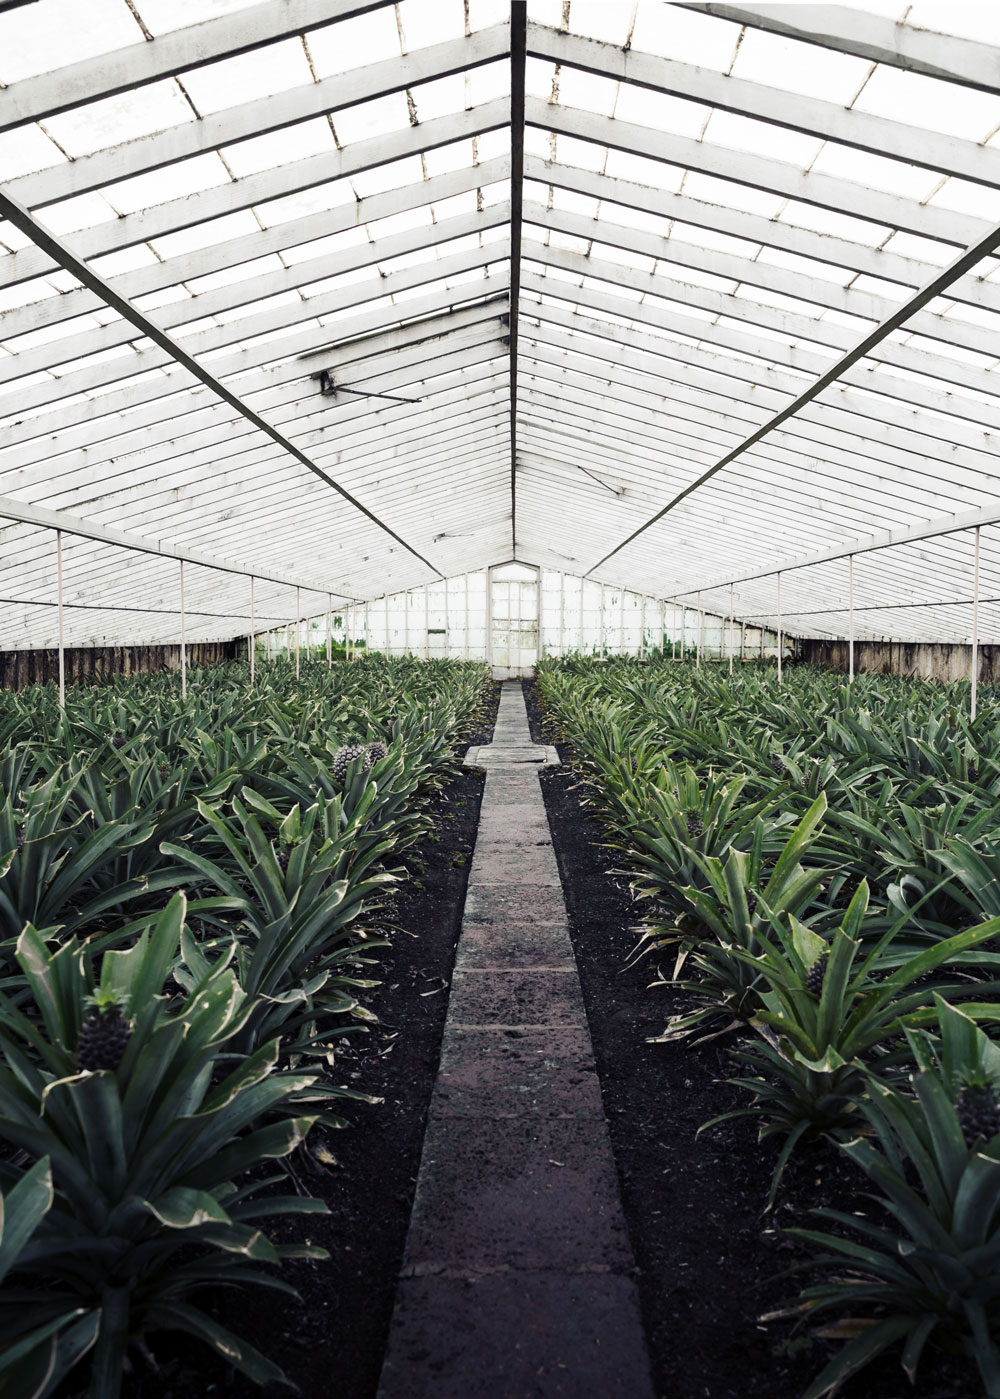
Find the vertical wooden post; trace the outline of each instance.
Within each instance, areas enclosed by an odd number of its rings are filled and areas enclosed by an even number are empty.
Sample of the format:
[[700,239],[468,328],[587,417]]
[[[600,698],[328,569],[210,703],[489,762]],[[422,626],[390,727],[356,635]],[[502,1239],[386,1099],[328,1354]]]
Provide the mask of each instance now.
[[59,684],[59,704],[61,709],[65,711],[65,657],[64,634],[63,599],[62,532],[57,528],[56,533],[57,611],[58,678]]

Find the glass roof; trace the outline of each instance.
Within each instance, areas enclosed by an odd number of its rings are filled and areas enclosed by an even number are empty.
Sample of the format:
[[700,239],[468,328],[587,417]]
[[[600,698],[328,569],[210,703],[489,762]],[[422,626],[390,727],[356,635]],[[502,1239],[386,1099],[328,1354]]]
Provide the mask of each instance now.
[[970,635],[974,528],[981,528],[979,639],[1000,642],[1000,489],[994,441],[1000,414],[1000,10],[986,6],[891,2],[823,8],[822,33],[810,31],[810,6],[462,0],[27,0],[0,11],[0,649],[53,644],[55,528],[62,528],[67,644],[175,640],[179,560],[186,560],[187,637],[207,641],[247,630],[251,604],[262,628],[351,599],[369,599],[514,558],[773,627],[779,614],[786,631],[826,638],[848,634],[848,558],[853,555],[855,635],[964,642]]

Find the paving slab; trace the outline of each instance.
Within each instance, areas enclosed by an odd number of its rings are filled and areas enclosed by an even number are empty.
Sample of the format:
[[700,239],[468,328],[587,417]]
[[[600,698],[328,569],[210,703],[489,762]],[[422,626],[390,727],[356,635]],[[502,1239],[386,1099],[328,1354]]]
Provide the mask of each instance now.
[[552,1026],[587,1025],[576,967],[560,971],[517,968],[506,970],[468,968],[456,969],[452,981],[448,1014],[459,1025]]
[[456,1277],[510,1270],[590,1272],[627,1271],[633,1261],[619,1202],[617,1181],[607,1133],[595,1130],[595,1123],[567,1118],[543,1118],[527,1113],[507,1119],[432,1116],[427,1129],[418,1190],[409,1229],[402,1275],[448,1274]]
[[[381,1380],[381,1399],[641,1399],[652,1394],[635,1286],[630,1278],[613,1275],[535,1273],[498,1275],[461,1280],[437,1278],[401,1279],[388,1352]],[[441,1339],[429,1349],[428,1333]]]
[[572,1027],[519,1030],[456,1025],[443,1054],[431,1112],[445,1116],[485,1116],[493,1118],[522,1115],[588,1118],[603,1122],[603,1109],[589,1035],[584,1028]]
[[492,743],[470,750],[466,762],[485,767],[487,776],[450,996],[439,1073],[432,1099],[415,1199],[379,1392],[381,1399],[537,1399],[653,1399],[648,1360],[632,1274],[634,1270],[562,892],[539,781],[539,771],[555,752],[531,743],[521,686],[507,682]]
[[471,967],[484,968],[529,967],[575,967],[571,942],[565,922],[541,922],[510,927],[491,923],[471,923],[467,920],[457,949],[455,971]]
[[[463,923],[477,923],[500,924],[505,927],[536,925],[540,923],[554,923],[565,926],[567,922],[565,906],[561,886],[547,884],[524,886],[507,882],[499,884],[485,884],[477,882],[468,888]],[[474,862],[470,877],[476,871]]]

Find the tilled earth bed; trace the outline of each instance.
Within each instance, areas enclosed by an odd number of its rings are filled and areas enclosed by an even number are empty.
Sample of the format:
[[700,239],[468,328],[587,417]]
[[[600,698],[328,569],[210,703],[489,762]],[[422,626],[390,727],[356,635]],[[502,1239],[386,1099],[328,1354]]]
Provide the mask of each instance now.
[[[756,1127],[741,1119],[697,1132],[704,1122],[747,1105],[750,1096],[724,1082],[738,1071],[733,1034],[699,1045],[650,1043],[673,1014],[692,1007],[680,993],[647,989],[657,970],[650,959],[625,969],[639,939],[641,914],[604,829],[589,807],[569,749],[558,744],[562,767],[543,770],[541,783],[568,907],[570,926],[632,1245],[657,1394],[664,1399],[798,1399],[840,1344],[812,1338],[809,1331],[788,1321],[762,1323],[759,1318],[795,1298],[799,1283],[786,1272],[806,1255],[781,1231],[790,1225],[824,1227],[807,1213],[817,1206],[870,1211],[864,1174],[825,1141],[801,1149],[788,1169],[774,1211],[764,1213],[779,1145],[756,1140]],[[922,1362],[918,1385],[911,1389],[895,1355],[868,1367],[840,1391],[842,1399],[974,1399],[983,1392],[976,1372],[964,1362],[929,1351]],[[551,742],[533,681],[523,685],[534,742]]]
[[[435,832],[402,859],[408,877],[378,919],[397,930],[369,974],[382,982],[364,1001],[380,1020],[337,1055],[343,1083],[384,1100],[381,1105],[347,1102],[335,1109],[350,1122],[343,1131],[325,1131],[290,1163],[304,1192],[325,1200],[330,1215],[278,1220],[267,1230],[274,1239],[308,1239],[330,1251],[329,1261],[286,1263],[278,1275],[298,1290],[298,1299],[262,1288],[220,1296],[214,1310],[219,1320],[280,1365],[302,1393],[321,1399],[374,1399],[379,1378],[415,1187],[429,1102],[437,1073],[451,976],[485,780],[481,771],[461,771],[434,802]],[[123,1399],[193,1399],[214,1395],[276,1398],[293,1392],[280,1385],[263,1390],[213,1357],[206,1347],[164,1334],[150,1338],[157,1367],[138,1361],[126,1384]],[[489,743],[500,693],[496,684],[489,713],[481,728],[455,750],[462,757],[468,744]],[[317,1144],[333,1158],[325,1165],[316,1160]],[[79,1377],[65,1392],[78,1399]]]

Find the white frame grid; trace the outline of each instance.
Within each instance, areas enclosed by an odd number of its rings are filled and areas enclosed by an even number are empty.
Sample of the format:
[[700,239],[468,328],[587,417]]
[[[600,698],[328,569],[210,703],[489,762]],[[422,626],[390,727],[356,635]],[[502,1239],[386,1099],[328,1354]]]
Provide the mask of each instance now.
[[[646,647],[648,604],[718,617],[752,654],[747,627],[805,637],[1000,642],[1000,140],[1000,22],[992,12],[885,3],[871,9],[800,6],[475,0],[184,0],[91,0],[86,21],[70,0],[41,0],[0,13],[0,648],[176,641],[181,633],[177,561],[183,563],[185,644],[299,624],[292,588],[310,616],[345,606],[367,634],[384,597],[423,590],[424,624],[443,597],[446,639],[459,598],[449,582],[510,559],[600,586],[605,609],[641,597],[640,652]],[[52,566],[57,531],[62,561],[59,599]]]

